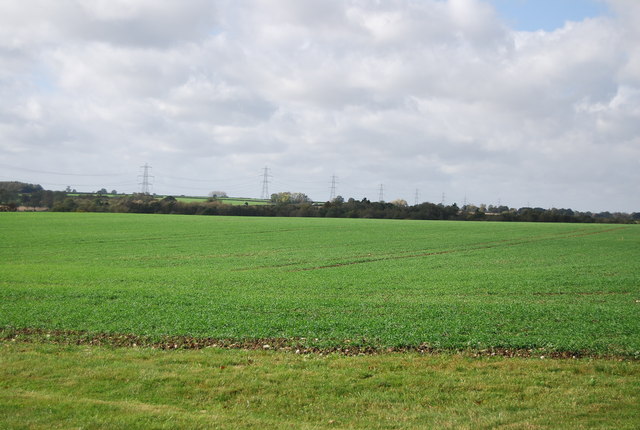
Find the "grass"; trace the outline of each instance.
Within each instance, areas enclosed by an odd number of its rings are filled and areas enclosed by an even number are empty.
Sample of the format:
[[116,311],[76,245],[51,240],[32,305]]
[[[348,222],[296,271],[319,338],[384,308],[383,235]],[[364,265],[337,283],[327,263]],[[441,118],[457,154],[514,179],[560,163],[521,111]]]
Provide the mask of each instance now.
[[[216,200],[229,205],[268,205],[272,204],[269,200],[265,199],[247,198],[225,197],[218,197]],[[67,193],[67,195],[72,197],[87,196],[99,196],[111,198],[118,198],[129,197],[132,195],[122,194],[113,194],[109,193],[105,194],[89,193]],[[187,203],[198,202],[207,202],[210,197],[177,196],[176,200]],[[167,196],[155,196],[160,199]]]
[[272,352],[209,349],[201,350],[161,351],[145,348],[114,349],[99,347],[46,345],[48,344],[0,343],[0,427],[13,429],[98,428],[192,429],[203,428],[291,428],[302,429],[335,428],[389,429],[402,428],[600,428],[633,429],[640,423],[640,363],[636,361],[588,360],[507,359],[499,357],[475,359],[458,355],[390,354],[358,357],[301,355]]
[[[247,198],[222,197],[215,199],[222,203],[232,205],[268,205],[273,204],[268,200],[263,199]],[[175,197],[178,201],[190,203],[195,202],[204,202],[208,201],[209,197]]]
[[517,348],[632,357],[640,356],[640,261],[637,257],[640,241],[640,226],[323,219],[199,217],[118,214],[0,213],[0,327],[78,330],[96,333],[129,333],[148,336],[176,335],[232,339],[285,338],[311,346],[427,347],[441,349]]
[[[640,261],[638,257],[640,226],[273,218],[243,218],[80,213],[1,213],[0,226],[0,428],[18,429],[85,428],[355,428],[380,429],[413,428],[638,428],[640,424]],[[216,348],[159,350],[149,346],[169,347],[174,346],[239,345],[255,349]],[[381,353],[370,355],[325,354],[335,349]],[[548,359],[575,354],[587,359]],[[493,352],[529,358],[491,356]],[[295,348],[316,353],[296,355]],[[421,355],[417,350],[440,351]]]

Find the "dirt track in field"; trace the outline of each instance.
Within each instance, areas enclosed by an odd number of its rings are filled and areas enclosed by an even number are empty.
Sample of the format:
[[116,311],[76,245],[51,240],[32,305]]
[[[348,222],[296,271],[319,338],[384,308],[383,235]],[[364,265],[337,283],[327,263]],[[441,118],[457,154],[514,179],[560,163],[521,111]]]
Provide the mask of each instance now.
[[434,348],[426,344],[401,347],[383,347],[371,345],[355,344],[348,340],[342,341],[339,346],[324,347],[307,345],[305,338],[220,339],[179,336],[148,337],[131,334],[94,333],[70,330],[47,330],[31,328],[2,328],[0,332],[0,342],[14,342],[74,345],[105,346],[123,348],[149,348],[165,350],[201,349],[208,348],[279,351],[295,354],[313,354],[322,355],[335,354],[349,356],[391,354],[395,353],[444,354],[458,354],[470,357],[489,357],[494,356],[512,358],[518,357],[523,358],[575,359],[582,358],[604,358],[620,360],[640,360],[639,356],[629,356],[597,354],[586,351],[556,351],[543,349],[492,348],[480,349],[462,349],[458,350]]

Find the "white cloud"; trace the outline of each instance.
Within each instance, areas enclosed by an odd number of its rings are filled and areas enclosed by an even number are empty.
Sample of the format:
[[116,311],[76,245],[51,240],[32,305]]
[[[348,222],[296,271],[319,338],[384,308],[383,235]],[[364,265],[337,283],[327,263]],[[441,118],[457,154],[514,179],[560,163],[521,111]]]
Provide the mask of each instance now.
[[[3,172],[3,176],[56,184],[62,179],[28,174],[18,168],[76,172],[105,171],[105,164],[132,175],[128,191],[135,191],[138,166],[147,161],[153,165],[159,193],[203,193],[208,188],[222,188],[233,194],[256,195],[260,193],[260,169],[267,164],[273,168],[274,184],[326,199],[331,174],[340,176],[339,195],[376,198],[379,183],[387,184],[386,199],[404,198],[411,202],[417,187],[425,200],[439,201],[444,191],[448,201],[501,202],[513,205],[571,206],[577,209],[638,211],[640,205],[633,185],[640,180],[638,161],[640,126],[640,36],[637,27],[640,6],[636,1],[610,0],[614,15],[569,23],[554,32],[516,32],[503,23],[489,4],[479,0],[298,1],[294,0],[188,1],[32,1],[0,3],[0,155],[19,170]],[[163,179],[162,175],[194,179],[182,182]]]

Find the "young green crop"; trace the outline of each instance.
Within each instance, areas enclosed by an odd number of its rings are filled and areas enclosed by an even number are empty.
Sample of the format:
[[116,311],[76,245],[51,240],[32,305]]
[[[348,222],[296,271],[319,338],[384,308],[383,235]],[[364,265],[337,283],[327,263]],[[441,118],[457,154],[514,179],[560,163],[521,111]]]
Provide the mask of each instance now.
[[414,347],[422,344],[442,349],[527,348],[636,356],[640,354],[640,263],[640,225],[490,223],[345,219],[249,218],[80,213],[2,213],[0,217],[0,327],[61,329],[160,336],[165,334],[238,339],[271,338],[301,338],[299,342],[319,346],[366,345],[377,347]]

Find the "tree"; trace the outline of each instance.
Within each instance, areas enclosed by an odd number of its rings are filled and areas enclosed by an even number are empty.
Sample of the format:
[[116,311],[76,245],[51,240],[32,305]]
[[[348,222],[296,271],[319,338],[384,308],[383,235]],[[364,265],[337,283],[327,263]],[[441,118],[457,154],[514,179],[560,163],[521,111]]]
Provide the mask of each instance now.
[[78,206],[78,205],[74,199],[70,197],[69,197],[64,200],[55,204],[52,209],[54,211],[67,212],[71,212],[76,210]]
[[303,193],[296,192],[291,194],[291,202],[296,204],[307,203],[311,203],[313,202],[307,195]]
[[281,204],[287,204],[291,203],[291,193],[289,192],[278,192],[280,193],[275,193],[271,194],[271,196],[270,200],[272,203]]
[[208,195],[209,197],[214,198],[224,198],[228,197],[227,193],[223,191],[211,191]]
[[284,205],[289,204],[294,204],[311,203],[313,202],[306,194],[297,192],[292,193],[290,192],[282,192],[278,193],[271,194],[271,202],[278,204]]
[[0,204],[18,203],[20,200],[20,195],[17,191],[5,189],[0,187]]
[[407,207],[408,205],[407,201],[403,199],[396,199],[391,202],[392,205],[400,207]]

